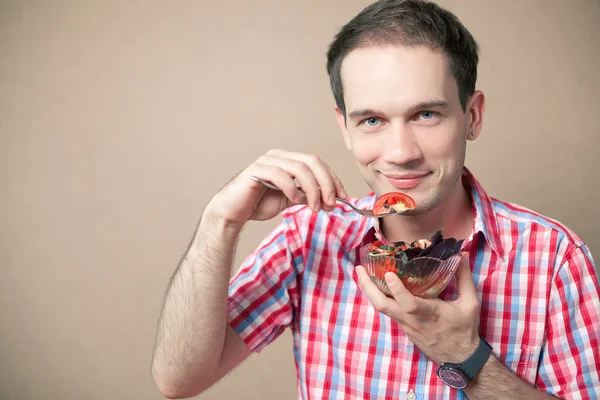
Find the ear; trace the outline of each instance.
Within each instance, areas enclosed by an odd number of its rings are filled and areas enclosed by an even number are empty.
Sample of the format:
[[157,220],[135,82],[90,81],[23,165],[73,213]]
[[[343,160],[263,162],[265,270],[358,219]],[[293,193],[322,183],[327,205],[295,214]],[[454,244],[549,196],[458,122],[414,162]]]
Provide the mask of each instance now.
[[344,114],[343,114],[336,104],[334,107],[337,121],[341,129],[344,141],[346,146],[348,150],[352,150],[352,144],[347,130],[347,126]]
[[467,131],[468,135],[467,140],[475,140],[479,135],[481,131],[483,120],[483,116],[485,109],[485,96],[482,91],[477,90],[471,97],[467,106],[468,120],[468,124]]

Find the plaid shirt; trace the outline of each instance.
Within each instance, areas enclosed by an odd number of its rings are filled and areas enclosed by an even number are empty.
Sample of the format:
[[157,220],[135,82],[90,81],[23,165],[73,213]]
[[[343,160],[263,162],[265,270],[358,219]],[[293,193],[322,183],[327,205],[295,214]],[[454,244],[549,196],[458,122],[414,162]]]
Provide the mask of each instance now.
[[[305,206],[295,206],[284,211],[282,223],[247,257],[232,279],[229,288],[228,322],[252,350],[258,352],[288,328],[292,330],[298,382],[298,398],[311,399],[368,398],[413,399],[464,399],[464,392],[446,386],[436,375],[436,364],[424,356],[393,320],[375,310],[357,284],[354,269],[358,259],[358,249],[374,232],[381,235],[376,219],[364,218],[345,205],[339,205],[331,212],[314,213]],[[463,183],[471,193],[474,219],[473,232],[464,242],[463,250],[469,252],[472,272],[481,304],[480,333],[492,347],[499,360],[523,379],[552,394],[569,399],[600,399],[600,288],[592,257],[586,244],[564,225],[522,207],[490,198],[466,167],[463,173]],[[371,208],[376,198],[373,192],[363,198],[353,200],[360,208]],[[455,299],[456,287],[454,279],[439,298]]]

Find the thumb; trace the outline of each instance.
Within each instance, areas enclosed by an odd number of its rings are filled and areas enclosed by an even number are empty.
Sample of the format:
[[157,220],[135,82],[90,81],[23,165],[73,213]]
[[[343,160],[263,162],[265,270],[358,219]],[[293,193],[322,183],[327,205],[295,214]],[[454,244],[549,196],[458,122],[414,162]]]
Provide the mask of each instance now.
[[469,254],[466,252],[462,252],[461,256],[461,260],[458,268],[456,273],[457,285],[458,293],[460,297],[476,297],[476,287],[472,276],[469,258]]

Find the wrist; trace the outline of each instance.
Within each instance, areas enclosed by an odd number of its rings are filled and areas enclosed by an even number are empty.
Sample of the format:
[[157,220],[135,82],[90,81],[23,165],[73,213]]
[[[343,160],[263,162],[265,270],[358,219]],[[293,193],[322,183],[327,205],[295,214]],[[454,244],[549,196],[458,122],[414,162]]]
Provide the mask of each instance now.
[[465,359],[459,362],[442,362],[437,369],[437,375],[449,386],[460,389],[465,388],[469,383],[473,381],[478,373],[489,360],[492,348],[480,335],[478,344],[474,351]]
[[476,335],[466,340],[464,339],[460,342],[455,342],[451,344],[441,352],[435,355],[432,359],[438,365],[443,362],[460,363],[469,358],[478,348],[480,341],[480,336],[476,334]]
[[203,213],[198,227],[191,245],[189,251],[193,255],[197,253],[204,254],[209,248],[211,252],[217,251],[225,244],[229,249],[233,243],[236,243],[243,227],[243,224],[233,223],[224,218],[209,205],[205,209]]
[[469,383],[467,387],[467,388],[471,388],[478,384],[478,380],[482,378],[481,377],[482,375],[486,375],[491,367],[492,363],[493,364],[499,363],[499,361],[497,357],[496,357],[494,353],[490,353],[490,354],[486,361],[483,365],[480,370],[476,375]]
[[207,229],[228,235],[236,235],[240,233],[247,221],[240,221],[230,218],[227,211],[220,205],[224,203],[219,199],[217,193],[210,201],[205,208],[201,220],[199,229]]
[[461,345],[457,346],[453,356],[443,361],[460,363],[467,359],[473,355],[477,349],[480,343],[480,336],[476,335],[467,342]]

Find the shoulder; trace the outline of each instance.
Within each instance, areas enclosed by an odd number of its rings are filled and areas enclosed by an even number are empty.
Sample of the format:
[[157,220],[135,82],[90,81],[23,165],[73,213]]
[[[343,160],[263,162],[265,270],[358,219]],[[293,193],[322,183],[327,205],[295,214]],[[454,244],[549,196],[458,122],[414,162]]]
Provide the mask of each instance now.
[[509,233],[513,236],[515,232],[521,236],[526,235],[530,237],[534,235],[545,238],[553,238],[559,245],[567,247],[570,249],[586,246],[585,241],[575,232],[569,227],[560,221],[540,213],[536,211],[516,203],[500,200],[495,198],[491,198],[492,205],[499,225],[502,231]]
[[515,203],[490,198],[496,219],[503,247],[514,252],[515,256],[527,261],[536,263],[541,268],[540,273],[548,275],[552,282],[565,290],[586,292],[591,291],[592,295],[597,297],[600,292],[598,272],[589,247],[581,237],[566,225],[558,220],[542,214],[531,209]]

